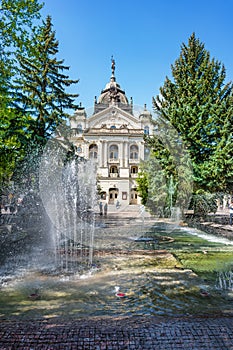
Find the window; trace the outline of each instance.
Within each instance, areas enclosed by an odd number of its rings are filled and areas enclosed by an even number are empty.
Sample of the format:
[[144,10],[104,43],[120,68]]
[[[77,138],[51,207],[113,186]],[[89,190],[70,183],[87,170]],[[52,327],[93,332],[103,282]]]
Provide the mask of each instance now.
[[127,192],[122,192],[122,200],[127,200]]
[[82,125],[80,124],[77,125],[77,130],[78,134],[81,134],[83,132]]
[[116,129],[116,127],[117,126],[113,125],[109,128],[112,129]]
[[111,166],[110,169],[110,173],[117,174],[118,172],[118,168],[115,166]]
[[132,166],[131,169],[131,174],[137,174],[138,172],[138,167],[136,166]]
[[106,192],[101,192],[101,194],[100,195],[102,200],[106,200]]
[[149,126],[145,126],[144,129],[144,133],[145,135],[149,135]]
[[130,146],[130,159],[138,159],[138,146],[134,145]]
[[89,158],[95,158],[96,160],[98,153],[98,149],[97,145],[93,144],[91,146],[90,144],[89,151]]
[[116,145],[111,145],[109,149],[109,158],[112,160],[117,160],[118,158],[118,146]]

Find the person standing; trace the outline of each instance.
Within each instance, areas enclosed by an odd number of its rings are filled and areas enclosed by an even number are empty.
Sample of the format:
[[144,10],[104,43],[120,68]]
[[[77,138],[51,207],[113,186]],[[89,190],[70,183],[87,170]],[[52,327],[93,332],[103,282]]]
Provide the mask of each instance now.
[[104,208],[104,215],[107,216],[107,211],[108,207],[107,203],[105,203]]
[[103,215],[103,205],[101,201],[99,204],[100,215]]
[[230,220],[229,221],[230,225],[232,225],[233,219],[233,202],[232,200],[229,206],[229,207]]

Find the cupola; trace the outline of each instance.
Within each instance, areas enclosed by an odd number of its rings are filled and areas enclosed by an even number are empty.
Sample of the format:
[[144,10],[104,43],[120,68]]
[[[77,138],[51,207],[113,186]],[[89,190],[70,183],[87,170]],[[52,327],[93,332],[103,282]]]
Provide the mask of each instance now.
[[126,110],[132,114],[132,99],[130,105],[124,91],[121,89],[120,85],[116,82],[115,73],[115,61],[112,56],[111,61],[111,69],[112,73],[110,78],[110,82],[108,82],[103,90],[102,90],[100,95],[98,99],[98,101],[96,97],[95,100],[94,113],[97,113],[102,110],[107,108],[112,105],[114,105],[118,106],[122,109]]

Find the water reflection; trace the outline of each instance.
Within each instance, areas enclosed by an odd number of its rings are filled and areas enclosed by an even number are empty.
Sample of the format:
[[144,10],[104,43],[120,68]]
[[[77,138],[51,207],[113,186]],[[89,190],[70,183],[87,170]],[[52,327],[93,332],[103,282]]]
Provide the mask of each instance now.
[[[153,223],[145,223],[145,231],[141,232],[136,223],[124,226],[106,224],[106,228],[100,227],[96,231],[93,265],[90,270],[82,274],[78,273],[71,275],[43,269],[25,269],[18,270],[18,275],[9,275],[2,280],[1,289],[1,299],[0,304],[1,316],[39,317],[43,316],[48,317],[58,316],[69,317],[78,317],[107,315],[111,316],[124,315],[171,315],[204,314],[214,312],[223,312],[230,309],[231,300],[226,301],[218,290],[214,289],[214,285],[210,287],[210,296],[205,298],[199,292],[205,282],[191,270],[183,269],[173,254],[166,249],[166,243],[162,243],[156,250],[145,249],[143,242],[132,240],[132,237],[143,237],[151,236]],[[156,234],[167,237],[167,232],[163,223],[159,230],[156,222]],[[125,297],[121,298],[116,297],[115,286],[119,286]],[[29,295],[36,292],[42,297],[38,300],[30,300]],[[179,233],[185,232],[182,228]],[[168,243],[172,246],[172,240]]]

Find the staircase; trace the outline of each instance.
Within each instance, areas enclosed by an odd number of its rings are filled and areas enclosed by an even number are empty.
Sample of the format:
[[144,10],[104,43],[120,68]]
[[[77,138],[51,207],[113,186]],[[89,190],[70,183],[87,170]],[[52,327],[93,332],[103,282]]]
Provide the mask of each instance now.
[[108,216],[120,217],[133,218],[143,218],[151,217],[151,215],[147,212],[145,210],[143,206],[139,205],[121,205],[117,210],[116,205],[108,205]]

